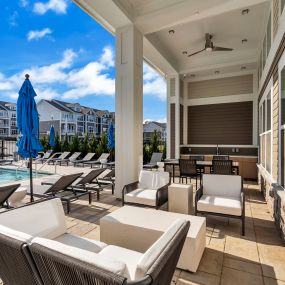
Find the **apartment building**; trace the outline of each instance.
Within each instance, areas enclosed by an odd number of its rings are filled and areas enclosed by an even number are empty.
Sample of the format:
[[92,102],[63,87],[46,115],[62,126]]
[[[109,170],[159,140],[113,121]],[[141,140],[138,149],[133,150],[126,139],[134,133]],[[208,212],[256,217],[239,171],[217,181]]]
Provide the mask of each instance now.
[[18,133],[17,129],[16,114],[16,105],[15,103],[0,101],[0,137],[16,137]]
[[68,138],[77,135],[82,138],[86,132],[91,135],[95,134],[96,137],[100,137],[103,132],[107,133],[109,125],[114,121],[114,112],[110,112],[106,110],[100,110],[80,105],[79,103],[70,103],[58,100],[45,100],[43,99],[38,102],[37,106],[39,114],[40,122],[40,135],[42,136],[47,135],[50,129],[51,125],[53,125],[55,129],[55,132],[59,134],[62,139],[67,133]]
[[143,139],[144,143],[149,143],[152,135],[153,135],[155,131],[156,131],[160,141],[162,142],[166,142],[166,123],[162,123],[154,121],[145,121],[143,125]]

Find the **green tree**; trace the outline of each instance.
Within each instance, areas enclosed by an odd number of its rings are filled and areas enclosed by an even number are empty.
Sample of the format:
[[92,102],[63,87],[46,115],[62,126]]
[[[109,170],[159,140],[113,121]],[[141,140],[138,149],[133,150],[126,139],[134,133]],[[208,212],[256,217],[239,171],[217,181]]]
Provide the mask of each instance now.
[[94,134],[93,135],[89,142],[89,151],[92,153],[96,153],[97,143],[97,141]]
[[98,144],[96,151],[97,156],[100,157],[101,154],[104,153],[108,153],[108,145],[107,147],[108,143],[107,136],[105,133],[102,133],[101,138]]
[[78,135],[76,134],[72,139],[72,141],[70,145],[70,150],[72,153],[77,152],[79,151],[80,145],[80,141]]
[[144,163],[148,163],[150,160],[150,156],[149,145],[147,144],[143,144],[143,161]]
[[70,147],[67,134],[66,133],[62,144],[62,151],[69,151],[70,149]]
[[49,141],[46,136],[43,136],[40,140],[41,143],[43,147],[44,152],[46,152],[49,148]]
[[166,147],[166,143],[163,143],[163,159],[166,159],[166,149],[167,151]]
[[62,149],[60,138],[58,132],[55,137],[55,144],[53,148],[53,151],[56,152],[61,152],[61,147]]
[[84,138],[81,143],[80,146],[80,150],[84,156],[85,155],[89,152],[89,137],[87,132],[86,131]]
[[160,144],[158,135],[156,129],[152,135],[151,134],[150,143],[150,155],[152,155],[152,153],[157,152],[159,152],[159,146]]

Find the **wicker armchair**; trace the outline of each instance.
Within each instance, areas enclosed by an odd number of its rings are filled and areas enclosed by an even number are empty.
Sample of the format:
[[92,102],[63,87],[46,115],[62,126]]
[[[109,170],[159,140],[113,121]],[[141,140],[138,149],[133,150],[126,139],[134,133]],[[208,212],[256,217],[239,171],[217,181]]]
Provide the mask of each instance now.
[[168,187],[170,184],[170,176],[168,172],[158,172],[142,170],[140,174],[139,181],[138,181],[125,185],[122,192],[122,199],[123,205],[127,204],[144,206],[153,207],[157,209],[168,201]]
[[196,191],[195,202],[195,216],[199,213],[203,214],[207,214],[226,217],[240,219],[242,222],[242,235],[246,234],[245,233],[245,197],[243,187],[243,181],[241,176],[233,175],[223,175],[207,174],[203,174],[202,179],[202,184],[200,188]]

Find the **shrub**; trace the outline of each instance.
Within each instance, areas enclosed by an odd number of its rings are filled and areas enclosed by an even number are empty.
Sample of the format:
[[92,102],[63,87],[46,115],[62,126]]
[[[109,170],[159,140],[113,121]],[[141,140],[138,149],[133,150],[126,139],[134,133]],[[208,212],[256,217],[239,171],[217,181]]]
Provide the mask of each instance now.
[[40,140],[40,142],[43,148],[43,151],[46,152],[49,148],[49,141],[47,137],[45,136],[43,136]]
[[97,141],[94,134],[93,135],[89,142],[89,151],[92,153],[96,153],[97,143]]
[[85,156],[89,151],[89,138],[88,133],[86,133],[83,140],[82,141],[80,145],[80,151],[81,151],[83,156]]
[[70,146],[68,141],[68,137],[66,133],[62,144],[62,151],[69,151],[70,150]]
[[53,148],[53,151],[56,152],[61,152],[62,147],[59,135],[58,136],[58,132],[55,137],[55,144]]
[[78,135],[76,134],[72,139],[71,143],[69,148],[70,152],[75,153],[73,152],[78,152],[80,147],[80,141]]
[[96,153],[99,158],[101,154],[104,153],[108,153],[108,148],[107,135],[104,133],[102,133],[101,138],[97,147],[96,152]]

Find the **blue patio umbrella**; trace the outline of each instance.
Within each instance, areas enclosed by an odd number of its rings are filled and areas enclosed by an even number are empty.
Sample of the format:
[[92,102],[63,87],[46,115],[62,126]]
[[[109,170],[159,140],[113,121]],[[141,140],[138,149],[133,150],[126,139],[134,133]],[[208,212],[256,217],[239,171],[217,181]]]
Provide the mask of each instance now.
[[39,128],[39,118],[34,96],[35,98],[36,94],[29,79],[29,75],[27,73],[25,76],[26,78],[19,92],[19,96],[17,102],[17,125],[19,132],[21,135],[17,143],[18,149],[18,153],[21,157],[30,159],[29,163],[30,173],[30,188],[31,202],[33,202],[33,193],[32,170],[32,158],[36,158],[38,154],[38,151],[42,151],[42,147],[40,143],[38,138]]
[[114,130],[114,128],[112,123],[111,123],[108,130],[108,148],[111,150],[113,150],[115,147]]
[[52,147],[56,146],[55,145],[55,132],[53,124],[50,129],[50,134],[49,145]]

